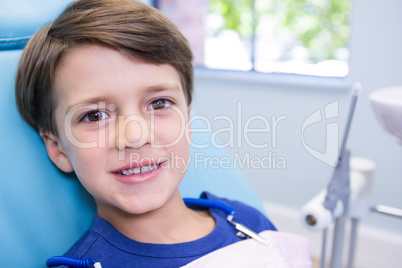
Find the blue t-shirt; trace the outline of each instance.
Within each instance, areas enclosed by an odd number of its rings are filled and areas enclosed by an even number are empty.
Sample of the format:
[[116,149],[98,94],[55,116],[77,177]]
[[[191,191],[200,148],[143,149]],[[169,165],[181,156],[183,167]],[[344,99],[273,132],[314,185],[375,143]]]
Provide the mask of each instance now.
[[[173,244],[154,244],[137,242],[123,235],[107,221],[95,215],[92,225],[89,230],[66,252],[65,256],[85,259],[90,258],[100,262],[103,268],[116,267],[180,267],[213,251],[242,240],[236,233],[235,227],[226,220],[226,213],[220,210],[214,209],[208,209],[215,220],[216,225],[213,231],[203,238],[189,242]],[[200,197],[215,200],[227,204],[236,210],[235,221],[241,223],[257,233],[266,230],[276,230],[275,226],[261,213],[257,210],[240,202],[220,198],[207,192],[203,192]]]

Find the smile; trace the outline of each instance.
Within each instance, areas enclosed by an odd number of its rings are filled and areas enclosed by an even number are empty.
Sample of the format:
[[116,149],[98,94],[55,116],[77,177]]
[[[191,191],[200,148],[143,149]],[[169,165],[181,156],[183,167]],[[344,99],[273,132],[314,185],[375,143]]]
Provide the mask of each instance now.
[[140,174],[144,174],[152,171],[156,169],[157,169],[160,164],[153,164],[149,165],[140,167],[131,168],[122,170],[118,172],[116,172],[120,175],[125,175]]
[[164,162],[159,163],[147,163],[143,165],[132,167],[126,167],[117,171],[113,172],[116,179],[122,183],[130,185],[143,183],[157,178],[162,171],[163,167],[162,165]]

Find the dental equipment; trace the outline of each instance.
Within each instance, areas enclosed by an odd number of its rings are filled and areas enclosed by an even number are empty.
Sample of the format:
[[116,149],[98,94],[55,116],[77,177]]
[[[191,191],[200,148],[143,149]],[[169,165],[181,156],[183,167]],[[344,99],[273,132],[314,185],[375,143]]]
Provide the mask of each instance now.
[[[375,168],[375,164],[370,160],[362,158],[350,158],[349,187],[345,183],[343,191],[349,190],[347,208],[342,201],[338,197],[344,193],[332,185],[335,181],[336,173],[340,173],[338,166],[336,168],[327,193],[325,190],[321,192],[302,208],[302,216],[303,222],[307,229],[314,230],[323,230],[323,243],[321,263],[321,267],[325,267],[325,253],[326,229],[336,218],[333,246],[331,260],[331,268],[340,267],[342,259],[341,251],[343,242],[344,224],[346,214],[350,217],[352,222],[347,267],[352,268],[354,260],[354,253],[356,245],[357,228],[360,219],[368,212],[374,212],[400,219],[402,219],[402,209],[381,205],[372,206],[370,201],[372,174]],[[377,117],[384,129],[388,131],[393,139],[402,145],[402,86],[382,89],[374,92],[370,95],[372,105]],[[342,144],[339,162],[346,162],[342,150],[347,154],[346,145],[347,132],[345,131],[344,139]],[[354,94],[350,110],[354,109],[358,94]],[[349,132],[351,114],[350,112],[346,129]]]
[[[390,134],[392,139],[398,143],[402,145],[402,86],[398,86],[394,87],[391,87],[380,89],[374,92],[370,96],[370,100],[374,111],[378,120],[383,128]],[[381,214],[398,218],[402,220],[402,209],[381,205],[375,205],[371,210],[372,212],[376,212]]]
[[372,211],[375,212],[389,216],[395,217],[401,219],[402,219],[402,209],[395,208],[383,205],[377,205],[371,208]]
[[237,230],[241,233],[236,235],[243,237],[245,236],[256,239],[258,241],[267,245],[269,244],[268,241],[267,241],[256,233],[245,226],[241,224],[234,221],[233,222],[233,218],[236,213],[234,209],[227,205],[220,202],[215,201],[206,199],[200,199],[202,198],[197,199],[193,198],[185,198],[183,199],[186,205],[191,206],[199,206],[203,207],[216,208],[222,210],[228,214],[226,219],[230,223],[234,225],[236,230]]
[[[335,219],[335,227],[333,237],[333,242],[331,258],[331,268],[340,268],[342,259],[343,242],[345,229],[346,217],[349,207],[350,183],[350,179],[349,175],[350,169],[349,165],[350,157],[350,152],[346,148],[347,141],[355,108],[356,106],[357,99],[361,91],[361,85],[357,83],[353,86],[352,98],[348,118],[339,155],[338,163],[334,171],[333,176],[329,185],[323,206],[333,214],[333,213],[338,201],[342,203],[343,207],[343,211],[341,215]],[[324,229],[323,239],[321,267],[325,268],[325,261],[326,239],[327,228]]]
[[[337,164],[326,192],[323,192],[316,197],[314,202],[322,200],[320,203],[319,208],[327,219],[323,222],[313,215],[308,213],[303,215],[303,221],[307,226],[320,227],[315,230],[323,230],[323,234],[321,258],[321,267],[324,268],[326,260],[325,259],[327,239],[327,228],[335,219],[334,237],[331,258],[331,268],[341,268],[344,233],[346,218],[349,209],[350,197],[350,168],[349,164],[350,160],[350,151],[346,149],[346,146],[358,97],[361,91],[361,85],[357,82],[353,87],[352,94],[352,98],[348,117]],[[303,209],[304,212],[308,211],[307,205]],[[351,249],[352,254],[355,250]]]
[[[223,203],[217,201],[200,198],[183,198],[184,203],[188,206],[199,207],[204,207],[218,209],[224,211],[227,215],[226,219],[229,223],[233,225],[238,232],[236,235],[242,238],[246,238],[250,237],[264,244],[269,245],[268,241],[250,229],[243,225],[232,220],[236,213],[235,209]],[[62,256],[55,256],[48,259],[46,263],[47,267],[57,266],[61,265],[65,265],[76,268],[101,268],[101,263],[93,260],[89,258],[85,259],[80,259]]]
[[97,262],[89,258],[85,259],[81,259],[69,257],[59,256],[56,256],[49,258],[45,264],[49,267],[62,265],[66,265],[71,267],[82,268],[102,268],[100,262]]

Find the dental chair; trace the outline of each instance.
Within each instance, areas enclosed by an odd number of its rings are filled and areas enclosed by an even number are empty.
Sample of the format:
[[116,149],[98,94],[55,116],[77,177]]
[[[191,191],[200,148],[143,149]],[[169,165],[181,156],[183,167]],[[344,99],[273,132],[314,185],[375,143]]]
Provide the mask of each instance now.
[[[26,42],[35,31],[58,15],[69,1],[61,0],[14,0],[0,2],[0,126],[0,167],[1,171],[0,198],[0,267],[45,267],[46,258],[56,255],[62,255],[88,228],[95,212],[95,205],[88,193],[82,188],[74,174],[65,174],[58,170],[47,157],[45,146],[37,133],[25,123],[18,113],[15,103],[14,88],[15,70]],[[240,200],[264,212],[261,202],[252,187],[240,171],[233,168],[218,169],[208,168],[194,163],[195,153],[204,157],[231,158],[224,149],[219,149],[211,147],[203,149],[191,148],[192,160],[187,173],[180,187],[183,197],[198,197],[202,191],[209,191],[222,197]],[[195,132],[192,137],[195,144],[210,144],[211,133]],[[206,129],[202,122],[195,120],[192,125],[193,129]]]

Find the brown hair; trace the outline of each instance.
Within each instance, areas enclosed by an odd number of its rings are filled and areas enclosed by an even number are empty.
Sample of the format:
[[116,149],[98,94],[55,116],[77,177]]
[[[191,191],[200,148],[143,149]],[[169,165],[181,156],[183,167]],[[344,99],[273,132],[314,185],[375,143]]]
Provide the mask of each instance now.
[[18,109],[23,118],[37,131],[50,131],[57,136],[57,127],[53,118],[54,105],[52,98],[52,87],[55,70],[61,58],[73,47],[84,44],[98,45],[118,50],[128,57],[149,63],[158,64],[170,64],[176,69],[180,76],[187,103],[191,104],[193,87],[193,70],[192,61],[193,57],[187,41],[176,27],[169,19],[156,9],[135,0],[78,0],[69,5],[61,15],[34,35],[25,48],[17,69],[16,82],[16,100]]

